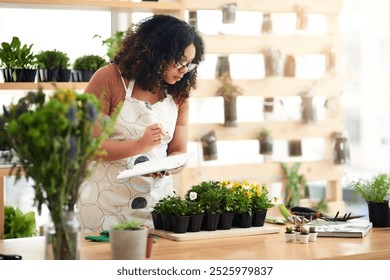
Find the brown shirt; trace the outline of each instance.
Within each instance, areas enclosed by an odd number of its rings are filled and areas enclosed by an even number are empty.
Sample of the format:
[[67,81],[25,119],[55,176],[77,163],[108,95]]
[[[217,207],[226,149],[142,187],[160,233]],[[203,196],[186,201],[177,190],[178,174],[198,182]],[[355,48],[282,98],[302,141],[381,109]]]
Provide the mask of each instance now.
[[[95,95],[100,99],[104,93],[102,111],[103,114],[111,115],[120,102],[124,101],[126,93],[125,89],[123,85],[122,80],[117,67],[115,64],[110,64],[103,67],[96,71],[85,89],[84,93],[91,93]],[[176,102],[178,109],[178,114],[177,125],[187,125],[188,123],[189,104],[188,99],[180,105]]]

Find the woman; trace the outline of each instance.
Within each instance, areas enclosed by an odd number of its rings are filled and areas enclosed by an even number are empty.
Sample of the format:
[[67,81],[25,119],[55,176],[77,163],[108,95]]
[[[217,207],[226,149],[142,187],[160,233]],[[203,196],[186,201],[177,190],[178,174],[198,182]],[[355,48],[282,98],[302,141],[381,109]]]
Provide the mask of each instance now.
[[85,90],[86,93],[93,93],[99,98],[103,97],[102,112],[110,117],[118,107],[119,111],[113,136],[102,144],[106,153],[101,162],[97,164],[89,181],[82,187],[78,204],[80,215],[80,222],[83,231],[99,231],[108,229],[122,220],[139,219],[147,226],[152,227],[151,212],[154,205],[159,199],[173,192],[172,177],[168,174],[153,174],[131,178],[123,182],[115,179],[121,171],[131,168],[136,164],[144,161],[186,152],[187,146],[188,116],[190,90],[196,87],[197,65],[204,60],[204,43],[199,34],[185,22],[168,15],[155,15],[141,22],[125,36],[118,52],[110,64],[100,69],[94,74]]

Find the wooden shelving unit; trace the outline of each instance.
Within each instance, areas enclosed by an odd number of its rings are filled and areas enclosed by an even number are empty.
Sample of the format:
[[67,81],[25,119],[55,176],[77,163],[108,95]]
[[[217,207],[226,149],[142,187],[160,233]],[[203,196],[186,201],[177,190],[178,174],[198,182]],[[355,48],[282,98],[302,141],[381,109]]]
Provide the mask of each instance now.
[[[215,130],[219,140],[240,141],[256,139],[258,131],[262,128],[268,128],[275,140],[303,139],[313,137],[323,138],[326,142],[325,160],[303,162],[300,171],[310,181],[323,180],[327,182],[326,193],[326,198],[331,209],[343,211],[342,188],[343,166],[333,164],[333,146],[332,132],[343,130],[339,104],[343,83],[338,64],[334,72],[320,79],[299,79],[288,77],[267,77],[262,79],[234,80],[235,83],[243,89],[243,98],[252,96],[269,97],[291,97],[316,87],[315,94],[332,101],[334,105],[332,110],[328,112],[326,119],[320,121],[314,125],[306,125],[298,121],[272,121],[239,123],[237,127],[229,128],[217,123],[209,123],[207,128]],[[338,25],[339,15],[342,5],[342,0],[329,1],[321,0],[264,0],[260,1],[246,0],[236,0],[237,12],[246,11],[265,13],[296,13],[297,6],[304,7],[308,13],[321,14],[326,17],[327,30],[325,35],[284,35],[262,34],[254,36],[228,35],[224,34],[212,35],[203,34],[206,45],[206,50],[208,54],[226,55],[231,54],[260,54],[262,49],[272,45],[284,53],[294,55],[323,54],[324,50],[332,47],[338,59],[340,54],[340,33]],[[187,0],[148,2],[114,1],[86,1],[36,0],[14,1],[2,1],[1,6],[45,7],[50,8],[73,7],[83,9],[106,9],[114,11],[124,9],[130,13],[138,11],[150,11],[154,13],[168,13],[183,19],[187,11],[214,10],[220,10],[222,6],[231,2],[224,0]],[[206,179],[222,180],[247,177],[265,178],[262,183],[270,184],[279,181],[283,181],[283,172],[279,162],[265,162],[261,161],[248,163],[226,164],[217,160],[213,162],[205,162],[199,159],[203,156],[196,151],[197,164],[188,164],[181,174],[176,177],[176,184],[180,194],[184,193],[190,186]],[[194,99],[214,97],[220,81],[213,79],[199,79],[198,88],[191,94]],[[38,88],[38,83],[0,83],[0,90],[28,90]],[[191,123],[189,129],[189,141],[194,143],[198,142],[205,125],[200,123]],[[82,90],[87,83],[59,83],[55,86],[67,87]],[[49,83],[42,83],[43,89],[54,89],[53,85]]]

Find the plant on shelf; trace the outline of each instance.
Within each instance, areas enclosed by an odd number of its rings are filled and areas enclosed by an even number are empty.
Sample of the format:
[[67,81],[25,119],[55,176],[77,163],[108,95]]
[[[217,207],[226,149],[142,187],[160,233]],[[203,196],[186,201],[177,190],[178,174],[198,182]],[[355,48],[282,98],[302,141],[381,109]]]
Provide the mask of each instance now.
[[221,83],[221,87],[217,88],[217,95],[223,97],[224,103],[224,110],[225,126],[235,126],[237,119],[237,99],[236,101],[237,96],[242,95],[242,91],[241,88],[234,84],[228,72],[224,72],[218,79]]
[[271,155],[273,152],[273,143],[270,131],[268,129],[264,128],[260,131],[259,135],[258,140],[259,138],[259,154],[266,155]]
[[53,50],[48,50],[42,51],[37,54],[37,59],[40,65],[40,68],[43,68],[51,70],[58,69],[65,69],[69,67],[70,66],[69,59],[68,55],[64,52],[55,49]]
[[[46,82],[55,81],[53,82],[60,81],[58,82],[65,81],[70,81],[70,60],[67,54],[64,52],[55,49],[53,50],[48,50],[42,51],[37,54],[37,59],[39,63],[41,70],[39,76],[41,81]],[[69,72],[68,78],[63,78],[64,72],[65,71]]]
[[3,71],[3,75],[6,82],[23,82],[25,77],[25,70],[36,70],[38,66],[36,56],[32,50],[33,43],[29,45],[25,44],[22,44],[20,40],[17,36],[14,36],[10,43],[6,42],[1,42],[0,53],[0,67],[4,68]]
[[98,38],[102,40],[102,45],[106,47],[107,47],[107,51],[106,55],[110,61],[114,58],[115,54],[119,51],[119,49],[121,42],[126,34],[130,28],[126,31],[116,31],[115,34],[103,40],[101,35],[96,34],[93,38]]
[[304,175],[298,173],[301,163],[297,162],[290,166],[286,163],[282,162],[281,165],[283,172],[284,172],[286,181],[284,199],[284,205],[289,209],[294,206],[298,206],[300,203],[300,199],[305,196],[308,188],[306,183],[306,179]]
[[96,55],[84,55],[77,58],[76,59],[73,64],[73,69],[76,71],[80,71],[82,77],[78,77],[77,80],[78,81],[84,82],[88,82],[95,71],[104,66],[108,63],[107,62],[103,57]]
[[[35,192],[34,200],[40,214],[44,204],[49,208],[54,234],[50,235],[55,259],[77,259],[77,253],[74,244],[77,240],[70,237],[78,232],[69,233],[66,218],[68,214],[70,219],[74,218],[73,208],[78,198],[79,186],[86,180],[90,173],[90,162],[103,153],[101,145],[112,131],[117,113],[111,118],[99,119],[101,104],[93,94],[79,94],[75,91],[70,89],[57,89],[46,99],[47,95],[40,89],[36,92],[29,92],[26,97],[20,98],[17,104],[11,104],[4,112],[0,128],[3,136],[7,137],[8,148],[14,150],[19,160],[17,165],[12,168],[11,173],[15,169],[17,178],[23,176],[33,179]],[[94,135],[94,125],[101,123],[100,135]]]

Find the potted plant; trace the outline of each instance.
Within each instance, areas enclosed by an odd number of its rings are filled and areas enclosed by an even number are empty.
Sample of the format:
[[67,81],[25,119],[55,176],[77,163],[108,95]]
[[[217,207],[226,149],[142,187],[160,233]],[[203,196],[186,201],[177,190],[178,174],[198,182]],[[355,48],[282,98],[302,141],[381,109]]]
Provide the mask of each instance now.
[[204,212],[204,215],[201,228],[205,230],[212,231],[216,230],[219,222],[220,214],[222,212],[221,203],[223,196],[221,189],[221,183],[218,181],[211,180],[209,181],[203,181],[196,185],[191,186],[187,192],[185,196],[188,200],[191,192],[195,192]]
[[6,205],[4,208],[4,239],[31,237],[35,236],[37,234],[36,223],[35,212],[31,211],[24,213],[17,207],[15,208],[11,206]]
[[185,195],[187,196],[185,197],[188,202],[188,213],[190,217],[189,223],[188,226],[187,231],[192,232],[196,232],[200,231],[203,219],[204,214],[204,210],[202,204],[199,199],[197,192],[193,191],[191,191]]
[[273,151],[273,143],[270,131],[265,128],[263,128],[260,133],[258,138],[259,140],[259,154],[264,155],[272,155]]
[[73,69],[75,72],[76,77],[73,79],[77,82],[88,82],[96,70],[97,70],[107,64],[107,62],[103,57],[96,55],[84,55],[77,58],[76,59],[73,65]]
[[285,230],[285,239],[287,243],[291,243],[295,241],[295,233],[293,227],[286,227]]
[[217,88],[217,95],[223,97],[224,105],[224,126],[237,126],[237,96],[242,94],[241,88],[234,84],[231,77],[229,73],[225,72],[219,79],[221,83],[221,87]]
[[147,246],[147,240],[148,232],[147,228],[143,226],[141,222],[137,220],[133,220],[129,221],[124,221],[112,227],[112,228],[109,232],[109,236],[111,251],[111,258],[114,260],[143,260],[146,258]]
[[245,180],[241,181],[236,181],[230,186],[234,194],[236,203],[233,210],[235,214],[233,225],[242,228],[246,228],[251,227],[253,214],[252,213],[252,203],[251,196],[252,198],[252,193],[250,189],[250,184]]
[[306,179],[304,175],[298,173],[301,163],[297,162],[291,165],[291,166],[286,163],[282,162],[281,166],[285,176],[285,188],[284,201],[284,205],[289,209],[294,206],[299,206],[301,198],[307,195],[308,188],[306,183]]
[[37,54],[37,59],[39,63],[40,67],[39,76],[38,75],[40,82],[66,82],[70,81],[70,60],[67,54],[58,50],[54,49],[55,50],[48,50],[42,51]]
[[221,183],[221,187],[222,195],[223,197],[221,202],[222,204],[221,206],[222,210],[219,221],[218,228],[222,230],[226,230],[231,228],[234,216],[234,208],[237,202],[234,193],[231,188],[229,188],[230,181],[224,181],[222,182]]
[[[20,98],[17,104],[11,104],[1,117],[0,129],[8,140],[9,148],[13,150],[19,159],[18,165],[14,166],[11,172],[15,172],[17,179],[23,176],[33,179],[35,192],[34,200],[40,213],[44,204],[48,207],[52,223],[48,223],[47,238],[47,244],[55,259],[78,259],[78,247],[77,247],[79,227],[77,221],[74,206],[78,198],[79,187],[90,174],[90,162],[102,153],[101,145],[111,132],[116,118],[116,112],[112,119],[99,119],[99,113],[101,105],[98,99],[92,94],[79,94],[75,91],[70,89],[57,89],[46,99],[47,95],[40,89],[36,92],[29,92],[26,97]],[[94,135],[94,127],[97,122],[101,123],[100,135]]]
[[202,136],[200,140],[202,144],[203,158],[205,161],[216,160],[218,159],[217,144],[217,139],[216,134],[214,130],[212,130]]
[[302,243],[308,243],[309,239],[309,229],[305,227],[301,227],[300,231],[299,240]]
[[314,226],[310,226],[309,229],[309,241],[312,242],[316,241],[317,240],[318,232],[316,231],[316,227]]
[[389,174],[383,173],[378,173],[371,178],[365,179],[361,178],[358,180],[350,183],[350,188],[352,189],[354,197],[358,196],[362,197],[367,203],[368,207],[369,220],[373,223],[373,227],[390,227],[390,211],[389,207],[390,187],[390,178]]
[[121,43],[125,35],[129,30],[129,29],[126,31],[116,31],[113,35],[108,38],[104,39],[102,39],[101,35],[94,35],[93,39],[94,38],[100,38],[102,41],[102,45],[107,47],[107,51],[106,55],[110,62],[114,57],[115,55],[118,51]]
[[187,230],[190,218],[189,213],[189,204],[187,200],[180,198],[182,197],[178,197],[172,202],[174,202],[171,206],[171,219],[172,231],[175,233],[185,233]]
[[[25,44],[22,44],[20,40],[17,36],[14,36],[10,43],[6,42],[1,42],[0,53],[0,58],[3,75],[5,82],[25,82],[25,73],[27,69],[36,71],[38,65],[36,60],[36,56],[32,50],[33,43],[29,45]],[[31,75],[35,80],[35,76],[28,72],[28,81],[31,81]]]
[[253,215],[252,222],[252,226],[257,226],[255,227],[263,226],[265,221],[266,216],[268,209],[273,207],[275,206],[274,202],[276,202],[277,198],[269,198],[269,193],[267,187],[264,185],[254,184],[250,184],[250,188],[252,195],[251,194],[252,210]]
[[[157,202],[154,208],[154,212],[155,212],[160,215],[161,223],[161,228],[166,231],[171,231],[172,229],[171,216],[173,214],[172,210],[172,206],[176,203],[178,199],[181,199],[175,194],[171,195],[169,195],[165,197],[164,197]],[[156,223],[155,226],[157,225]]]

